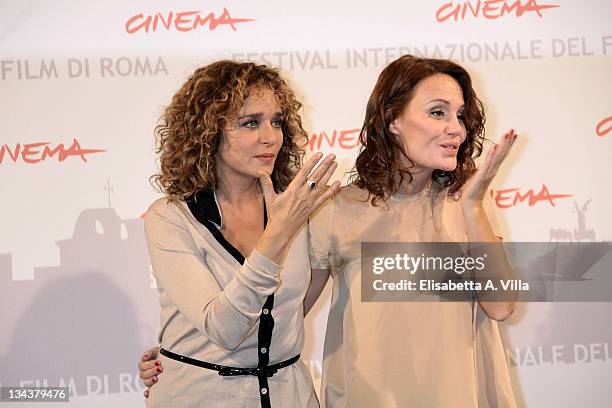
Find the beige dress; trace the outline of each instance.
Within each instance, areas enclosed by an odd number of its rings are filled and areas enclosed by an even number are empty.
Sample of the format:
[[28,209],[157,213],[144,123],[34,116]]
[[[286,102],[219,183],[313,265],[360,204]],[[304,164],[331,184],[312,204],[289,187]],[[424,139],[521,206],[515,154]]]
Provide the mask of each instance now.
[[352,185],[347,186],[311,219],[311,265],[313,269],[329,269],[333,280],[333,289],[325,342],[321,396],[321,406],[329,408],[371,408],[375,407],[428,408],[463,408],[516,407],[497,323],[487,317],[475,302],[423,302],[365,303],[361,301],[360,266],[360,242],[467,242],[467,234],[460,204],[447,196],[447,189],[442,189],[435,186],[413,195],[396,195],[388,200],[388,207],[372,206],[367,198],[367,192]]

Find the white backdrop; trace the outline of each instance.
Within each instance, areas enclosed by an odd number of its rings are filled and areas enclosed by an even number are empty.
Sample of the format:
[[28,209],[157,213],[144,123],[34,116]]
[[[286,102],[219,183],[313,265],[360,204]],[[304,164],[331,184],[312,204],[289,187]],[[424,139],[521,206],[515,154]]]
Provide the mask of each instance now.
[[[0,382],[4,385],[71,384],[71,407],[133,406],[143,402],[135,364],[143,350],[154,343],[159,324],[157,294],[151,275],[140,216],[158,196],[147,179],[156,170],[153,128],[162,108],[194,68],[223,57],[254,60],[279,66],[303,98],[305,126],[311,136],[309,151],[335,152],[342,163],[335,177],[345,180],[357,153],[357,136],[370,90],[384,65],[404,53],[454,59],[471,70],[477,91],[487,106],[487,135],[494,140],[508,127],[517,128],[520,142],[492,187],[508,241],[612,240],[610,164],[612,149],[612,33],[610,22],[612,3],[608,0],[358,1],[134,1],[126,2],[28,1],[4,0],[0,5],[0,111],[2,127],[0,145],[0,300],[3,326],[0,336]],[[503,329],[516,392],[523,407],[606,407],[612,400],[612,305],[603,303],[523,304]],[[304,355],[316,380],[320,376],[322,345],[330,288],[307,320],[308,338]]]

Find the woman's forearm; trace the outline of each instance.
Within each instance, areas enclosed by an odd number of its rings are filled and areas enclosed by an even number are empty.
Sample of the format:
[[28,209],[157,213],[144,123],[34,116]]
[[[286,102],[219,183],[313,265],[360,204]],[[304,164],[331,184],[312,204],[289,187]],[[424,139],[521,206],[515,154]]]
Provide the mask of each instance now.
[[[487,257],[487,264],[494,265],[495,269],[494,277],[494,281],[499,283],[502,280],[511,280],[515,278],[512,270],[509,264],[504,250],[501,244],[501,239],[495,236],[482,205],[471,205],[463,207],[469,242],[478,244],[499,243],[498,245],[483,245],[481,249],[485,249]],[[506,319],[513,313],[515,306],[516,295],[495,291],[497,292],[484,292],[478,295],[480,306],[490,318],[501,321]],[[474,278],[478,283],[486,277],[476,271]],[[483,272],[487,274],[486,278],[493,278],[490,267]],[[487,295],[491,295],[497,298],[495,301],[486,301]],[[477,247],[473,249],[478,251]]]
[[311,275],[311,281],[304,300],[304,314],[305,317],[312,308],[320,296],[324,289],[329,279],[330,273],[329,269],[313,269]]

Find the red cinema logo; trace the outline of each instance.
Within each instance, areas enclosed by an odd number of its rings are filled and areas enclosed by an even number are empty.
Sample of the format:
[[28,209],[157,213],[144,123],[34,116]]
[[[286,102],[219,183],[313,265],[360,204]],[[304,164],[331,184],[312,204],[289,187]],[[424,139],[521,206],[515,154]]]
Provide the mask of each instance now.
[[222,14],[216,18],[213,11],[205,15],[200,11],[169,12],[165,15],[159,12],[154,15],[148,15],[146,16],[141,13],[129,18],[125,25],[125,29],[128,34],[133,34],[143,30],[147,33],[157,31],[157,29],[169,31],[173,28],[181,32],[189,32],[199,27],[208,25],[209,31],[214,31],[219,25],[229,25],[233,31],[237,31],[236,24],[241,23],[255,21],[254,19],[236,18],[232,18],[226,8],[223,8]]
[[77,139],[73,139],[72,145],[67,148],[61,143],[52,148],[50,142],[41,142],[25,144],[17,143],[13,148],[6,144],[0,146],[0,164],[4,163],[5,155],[10,160],[16,163],[20,159],[25,163],[30,164],[34,164],[42,162],[48,158],[57,155],[58,162],[62,162],[69,157],[75,156],[80,157],[83,162],[87,162],[86,155],[104,152],[107,150],[101,149],[83,149],[80,145]]
[[598,123],[595,130],[596,130],[596,134],[601,137],[607,136],[612,130],[612,116],[608,116],[610,117],[605,118]]
[[515,17],[521,17],[526,13],[536,13],[539,17],[543,17],[542,10],[560,7],[559,5],[550,5],[538,4],[536,0],[530,0],[521,2],[520,0],[478,0],[476,1],[466,1],[462,3],[457,3],[450,1],[439,8],[436,13],[436,21],[443,22],[453,18],[454,21],[465,20],[468,15],[477,18],[482,17],[486,19],[493,20],[504,17],[506,15],[514,13]]
[[333,148],[337,146],[342,149],[350,150],[360,146],[359,137],[360,129],[350,129],[348,130],[335,130],[330,134],[324,131],[320,133],[311,135],[307,144],[310,151],[316,150],[320,150],[323,145],[326,147]]
[[497,207],[504,209],[513,207],[519,203],[527,201],[529,208],[542,201],[548,202],[551,206],[555,207],[555,200],[574,196],[570,194],[551,194],[545,184],[543,184],[539,192],[536,194],[533,189],[529,189],[525,194],[521,193],[519,188],[514,188],[499,190],[495,191],[494,198]]

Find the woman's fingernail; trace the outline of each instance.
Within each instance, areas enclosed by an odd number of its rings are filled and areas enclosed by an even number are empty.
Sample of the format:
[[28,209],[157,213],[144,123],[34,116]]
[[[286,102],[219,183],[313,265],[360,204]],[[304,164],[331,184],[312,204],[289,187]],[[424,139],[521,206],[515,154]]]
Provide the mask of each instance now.
[[156,361],[155,364],[156,366],[160,366],[160,362],[158,361]]
[[156,382],[158,381],[158,377],[156,376],[152,378],[154,379],[151,381]]
[[320,159],[323,155],[324,154],[320,152],[316,152],[318,153],[314,156],[318,159]]
[[157,367],[156,371],[159,373],[161,373],[162,370],[161,367]]
[[333,160],[336,158],[335,154],[331,153],[329,156],[330,159]]

